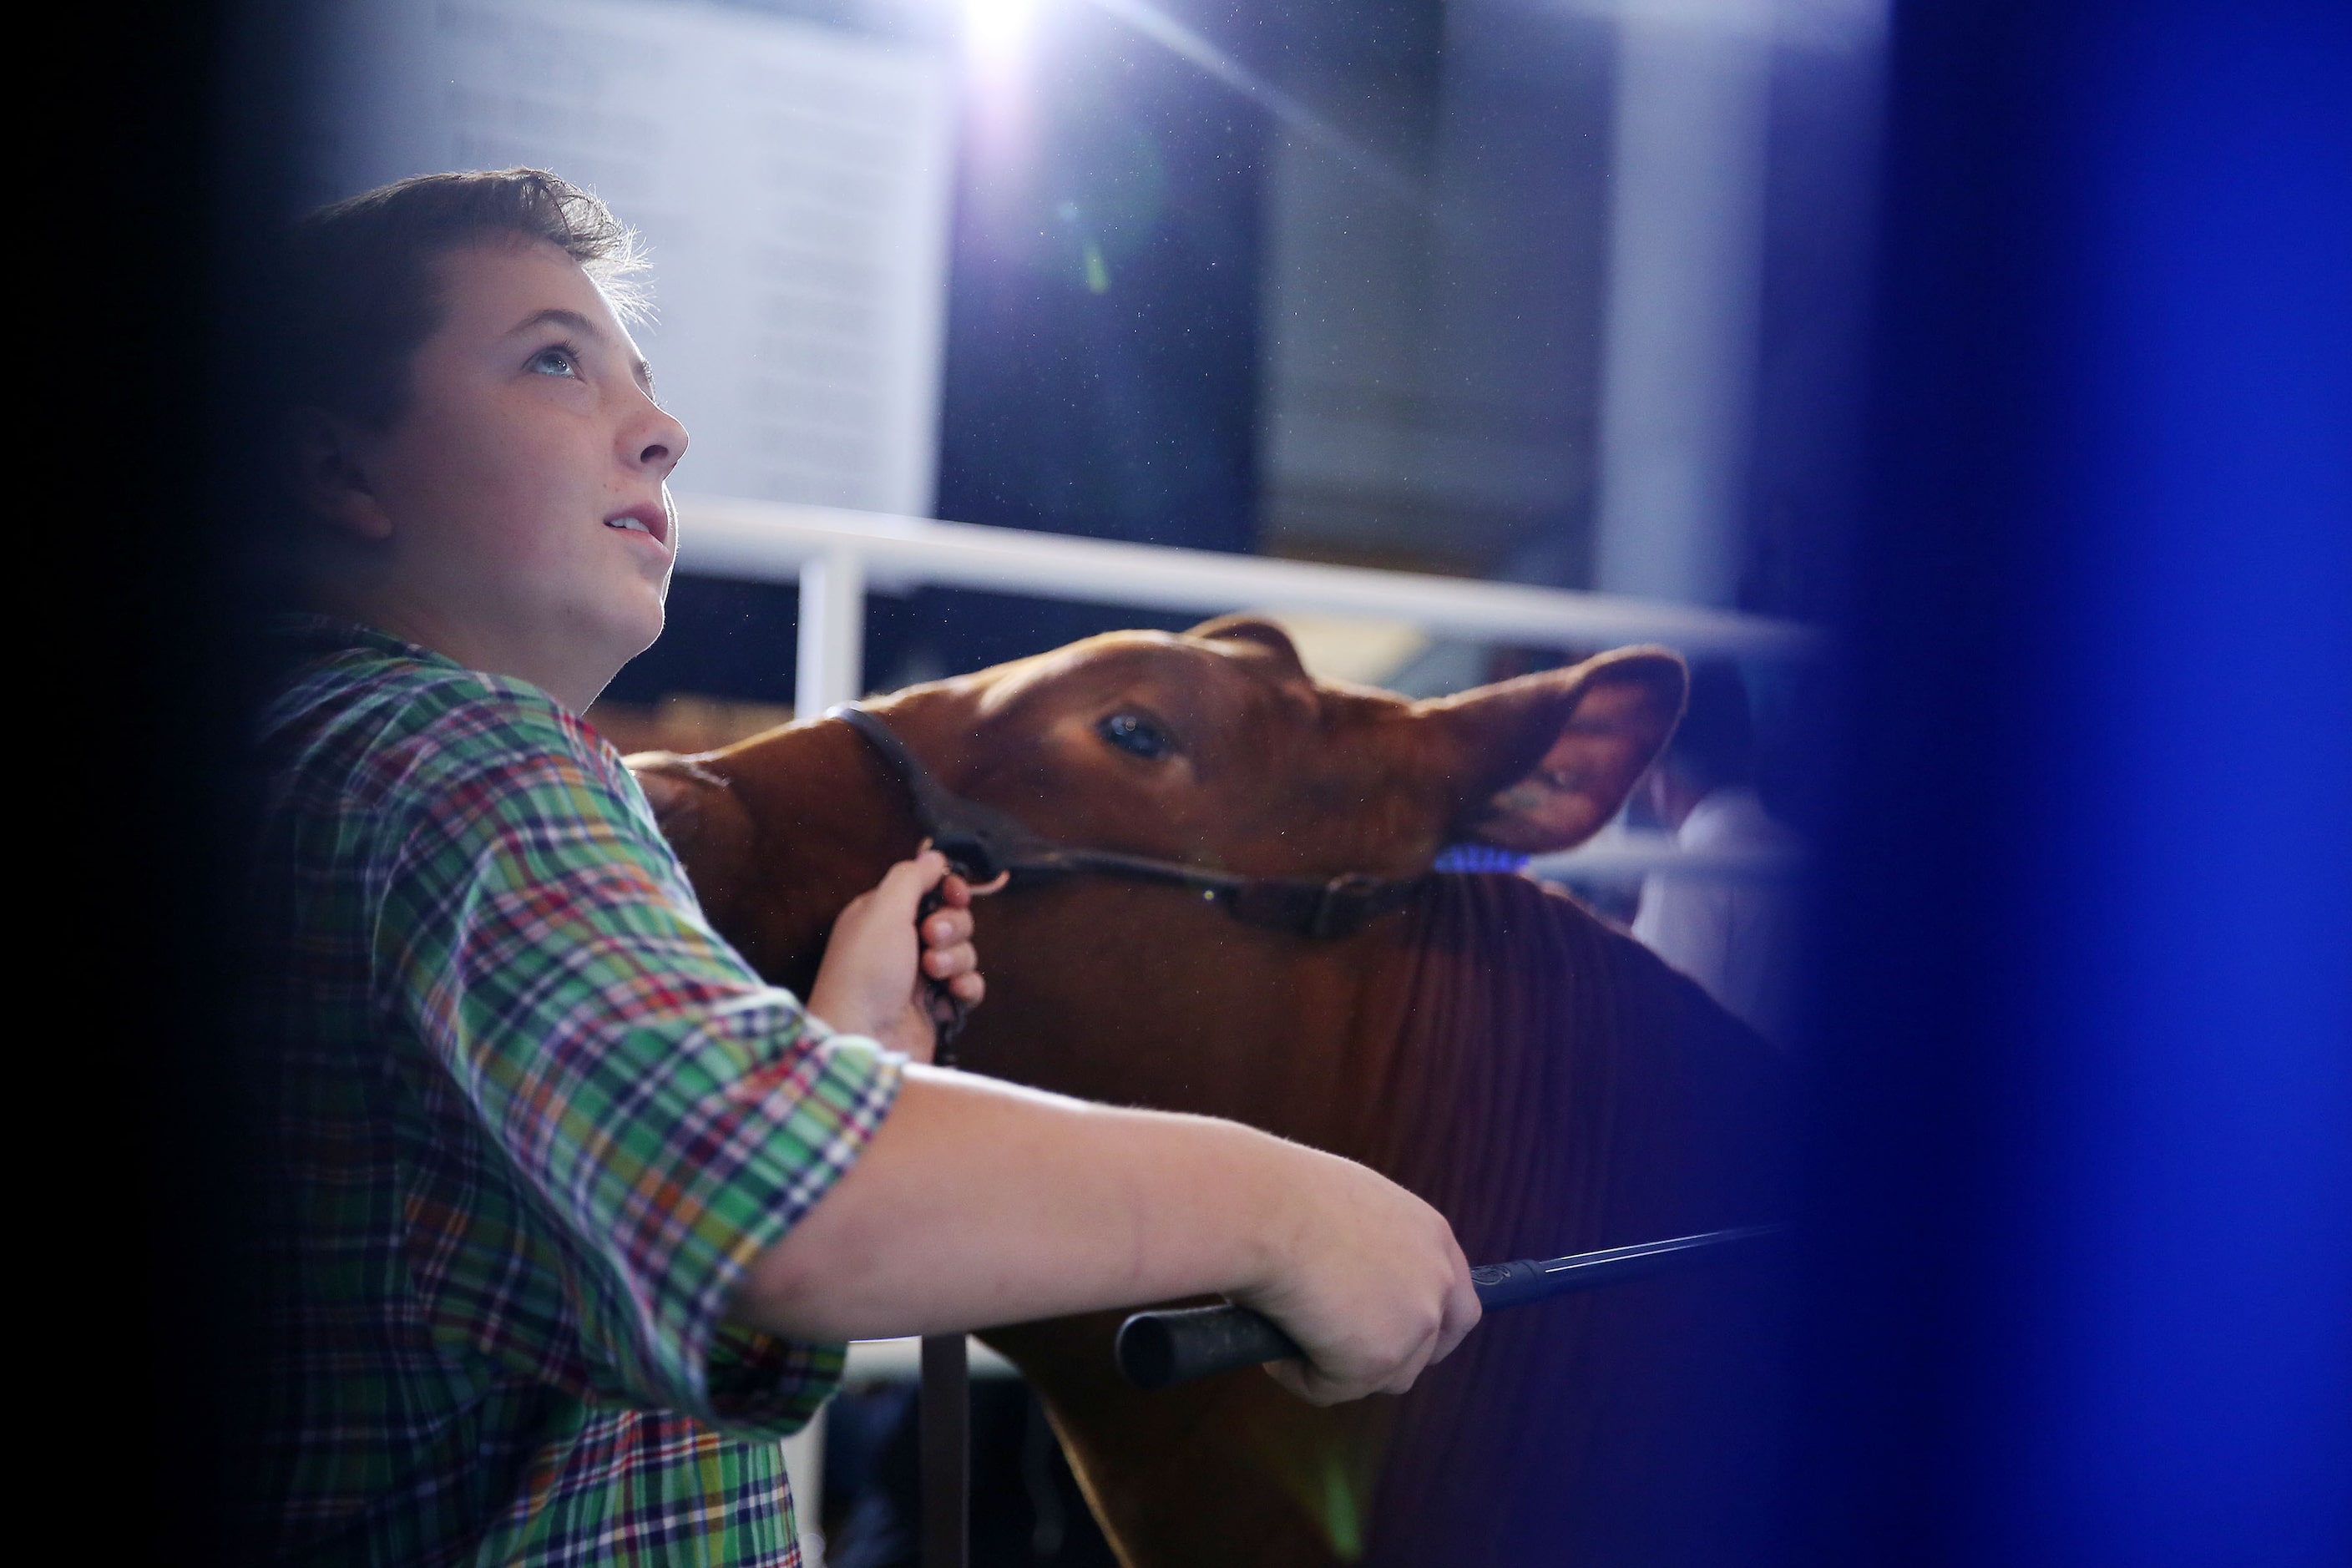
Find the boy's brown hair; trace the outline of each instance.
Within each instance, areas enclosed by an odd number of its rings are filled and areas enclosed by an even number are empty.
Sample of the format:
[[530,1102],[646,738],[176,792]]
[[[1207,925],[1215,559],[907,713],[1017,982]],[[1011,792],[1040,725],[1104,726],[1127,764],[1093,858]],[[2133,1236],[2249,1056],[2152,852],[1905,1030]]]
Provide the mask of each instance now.
[[644,265],[636,238],[595,195],[546,171],[519,167],[499,171],[435,174],[395,182],[319,209],[301,220],[291,234],[279,279],[285,293],[282,384],[285,403],[336,414],[379,431],[395,425],[407,410],[410,361],[440,323],[441,303],[433,261],[449,250],[503,238],[551,242],[579,262],[625,312],[643,303],[632,283]]

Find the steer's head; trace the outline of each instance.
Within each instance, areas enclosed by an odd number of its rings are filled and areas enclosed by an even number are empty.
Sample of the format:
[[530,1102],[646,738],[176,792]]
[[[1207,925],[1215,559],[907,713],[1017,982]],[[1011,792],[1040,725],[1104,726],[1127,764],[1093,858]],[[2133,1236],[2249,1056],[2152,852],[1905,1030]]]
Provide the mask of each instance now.
[[[1181,635],[1121,631],[965,676],[918,686],[872,704],[948,789],[1010,814],[1048,839],[1251,875],[1413,877],[1449,844],[1475,842],[1530,853],[1568,847],[1607,823],[1672,732],[1685,698],[1685,668],[1672,652],[1639,647],[1445,698],[1418,701],[1308,676],[1286,634],[1268,620],[1227,616]],[[799,725],[700,759],[634,758],[649,796],[719,926],[773,978],[805,984],[834,911],[912,846],[915,831],[901,789],[845,724]]]
[[1683,661],[1660,648],[1632,648],[1444,699],[1421,701],[1310,678],[1286,633],[1269,620],[1228,616],[1181,635],[1118,632],[979,673],[910,689],[879,707],[950,788],[1006,810],[1053,839],[1253,873],[1418,872],[1448,843],[1473,841],[1530,853],[1563,848],[1587,838],[1610,819],[1673,731],[1685,696]]

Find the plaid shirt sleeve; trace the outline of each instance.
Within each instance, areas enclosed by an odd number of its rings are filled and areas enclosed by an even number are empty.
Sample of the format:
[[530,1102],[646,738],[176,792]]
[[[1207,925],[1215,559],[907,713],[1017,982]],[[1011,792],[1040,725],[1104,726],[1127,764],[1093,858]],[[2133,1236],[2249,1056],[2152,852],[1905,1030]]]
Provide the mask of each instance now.
[[673,1409],[746,1436],[773,1436],[802,1426],[837,1378],[843,1347],[793,1345],[719,1323],[728,1296],[755,1256],[783,1236],[854,1160],[894,1099],[901,1060],[867,1040],[829,1035],[788,993],[762,983],[709,926],[633,780],[606,746],[552,704],[491,700],[457,706],[436,721],[450,764],[400,829],[383,878],[373,945],[376,1001],[438,1066],[412,1085],[420,1114],[471,1121],[524,1192],[520,1205],[479,1202],[462,1163],[419,1181],[406,1200],[406,1265],[434,1334],[590,1402]]

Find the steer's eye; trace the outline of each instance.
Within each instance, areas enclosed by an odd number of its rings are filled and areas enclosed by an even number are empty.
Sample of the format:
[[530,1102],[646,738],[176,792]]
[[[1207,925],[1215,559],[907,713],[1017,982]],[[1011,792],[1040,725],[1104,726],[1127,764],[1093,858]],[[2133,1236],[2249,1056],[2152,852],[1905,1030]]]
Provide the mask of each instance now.
[[1150,760],[1160,759],[1174,749],[1167,735],[1150,721],[1132,713],[1118,713],[1104,719],[1097,726],[1098,732],[1112,745],[1131,754]]

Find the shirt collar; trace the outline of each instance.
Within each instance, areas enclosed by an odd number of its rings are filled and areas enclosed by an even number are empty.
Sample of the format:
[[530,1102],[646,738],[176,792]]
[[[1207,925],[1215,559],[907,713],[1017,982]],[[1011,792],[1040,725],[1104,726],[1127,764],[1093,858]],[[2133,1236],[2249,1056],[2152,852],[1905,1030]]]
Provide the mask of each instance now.
[[457,667],[446,656],[364,624],[320,613],[291,611],[272,615],[264,627],[270,639],[298,657],[315,657],[356,647],[420,661]]

